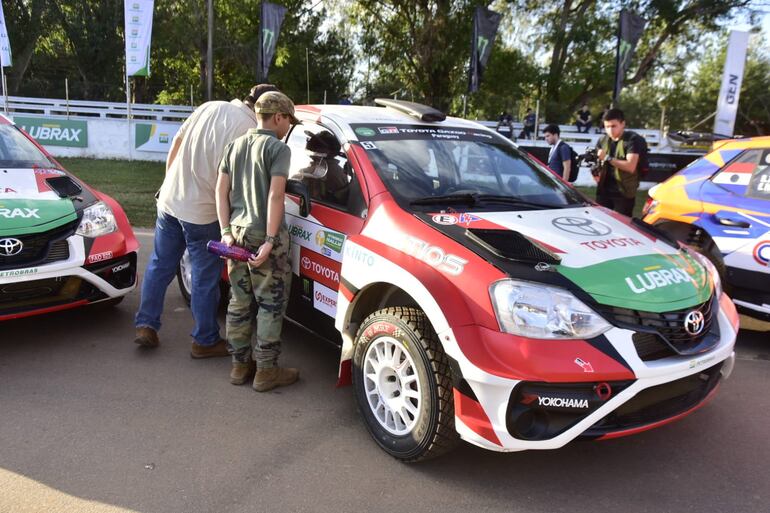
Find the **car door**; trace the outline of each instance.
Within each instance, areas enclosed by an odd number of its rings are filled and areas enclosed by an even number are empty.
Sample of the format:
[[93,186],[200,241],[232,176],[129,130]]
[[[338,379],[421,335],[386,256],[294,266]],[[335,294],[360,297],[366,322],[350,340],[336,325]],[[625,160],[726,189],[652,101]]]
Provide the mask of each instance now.
[[303,125],[296,126],[288,136],[287,143],[291,149],[290,178],[301,180],[308,188],[311,198],[311,212],[307,218],[287,212],[286,219],[292,243],[292,260],[293,274],[291,297],[287,311],[287,316],[337,344],[341,344],[339,334],[334,326],[344,243],[347,237],[361,232],[365,223],[368,200],[361,185],[362,176],[358,172],[346,153],[342,151],[335,157],[327,159],[324,164],[325,172],[318,172],[319,157],[313,158],[306,149],[306,143],[312,135],[328,129],[319,124],[306,121]]

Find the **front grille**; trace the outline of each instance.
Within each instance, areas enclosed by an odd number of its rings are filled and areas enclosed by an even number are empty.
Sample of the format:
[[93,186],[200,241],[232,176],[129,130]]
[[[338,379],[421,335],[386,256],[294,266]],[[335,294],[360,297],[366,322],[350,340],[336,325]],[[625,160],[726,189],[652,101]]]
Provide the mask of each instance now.
[[94,301],[108,297],[92,284],[76,276],[62,276],[58,277],[11,283],[0,285],[0,316],[30,311],[62,305],[82,300]]
[[15,236],[11,237],[22,241],[23,249],[19,254],[12,256],[0,256],[0,270],[28,267],[69,259],[69,250],[67,240],[77,229],[78,221],[76,220],[70,223],[42,233]]
[[[612,323],[619,327],[637,332],[634,338],[634,343],[640,356],[644,360],[656,359],[677,354],[682,355],[691,355],[701,353],[711,349],[719,342],[719,334],[718,323],[714,322],[715,318],[717,298],[713,295],[711,299],[695,307],[670,312],[656,313],[616,307],[599,307],[600,312]],[[700,333],[694,336],[687,332],[685,328],[685,318],[692,311],[698,311],[704,315],[704,325]],[[670,354],[666,355],[662,353],[661,344],[670,348]]]
[[582,436],[595,437],[615,431],[635,428],[667,419],[685,412],[702,402],[717,385],[721,377],[721,363],[699,373],[694,374],[678,380],[645,389],[583,433]]

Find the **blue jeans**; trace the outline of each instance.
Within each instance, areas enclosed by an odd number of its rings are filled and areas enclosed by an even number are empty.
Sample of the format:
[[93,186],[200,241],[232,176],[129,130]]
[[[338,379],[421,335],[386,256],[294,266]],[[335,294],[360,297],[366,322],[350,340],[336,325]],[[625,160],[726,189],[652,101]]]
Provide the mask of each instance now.
[[220,296],[220,279],[223,268],[223,259],[206,251],[207,241],[220,239],[220,228],[218,222],[202,225],[187,223],[159,210],[155,230],[153,252],[144,275],[141,293],[141,301],[135,320],[136,327],[149,327],[159,332],[161,325],[161,316],[167,287],[176,276],[177,268],[184,251],[188,249],[192,271],[191,310],[195,325],[191,335],[195,342],[201,345],[214,345],[220,340],[219,326],[217,318]]

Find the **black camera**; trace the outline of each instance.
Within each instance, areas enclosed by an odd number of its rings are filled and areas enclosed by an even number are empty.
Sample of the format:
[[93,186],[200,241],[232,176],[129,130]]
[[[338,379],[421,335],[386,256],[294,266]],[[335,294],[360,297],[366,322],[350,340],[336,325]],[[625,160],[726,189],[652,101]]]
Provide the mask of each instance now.
[[600,172],[603,163],[599,160],[597,148],[593,147],[589,147],[583,154],[579,156],[579,165],[585,165],[589,168],[592,175],[597,177]]

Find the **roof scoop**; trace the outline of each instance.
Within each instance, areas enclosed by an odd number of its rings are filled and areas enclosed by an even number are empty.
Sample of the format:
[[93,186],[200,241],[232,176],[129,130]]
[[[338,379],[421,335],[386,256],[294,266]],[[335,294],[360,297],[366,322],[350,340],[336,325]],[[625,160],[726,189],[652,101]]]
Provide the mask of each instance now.
[[374,100],[375,104],[379,105],[399,111],[421,121],[428,122],[440,122],[446,120],[446,114],[432,107],[417,103],[400,100],[378,98]]

